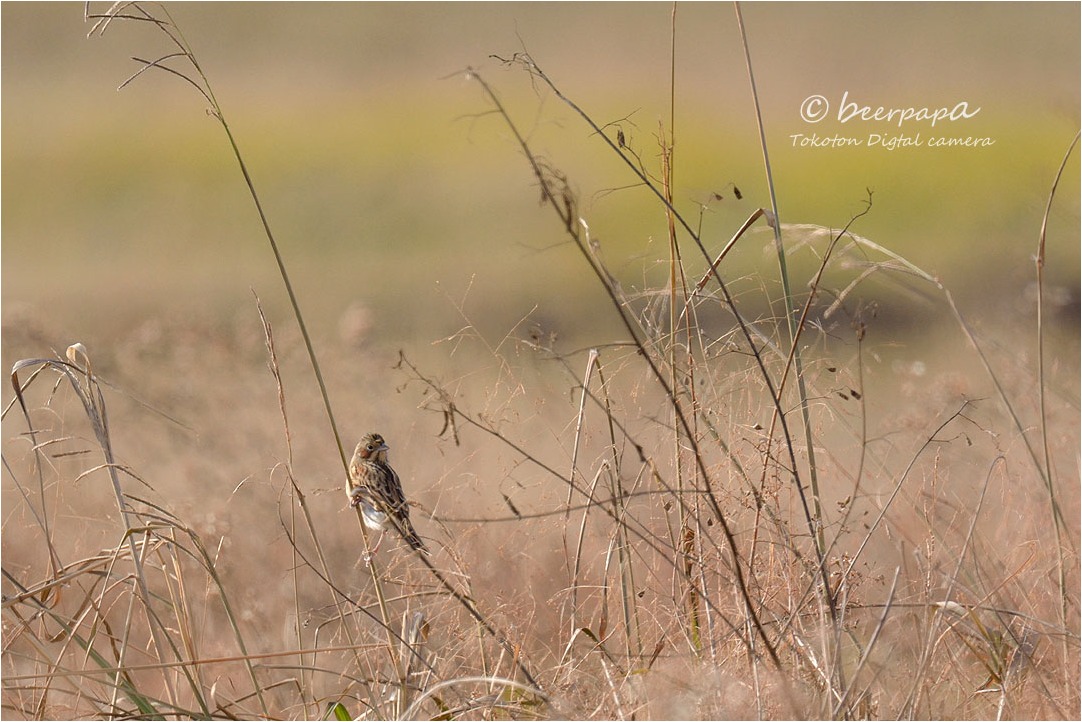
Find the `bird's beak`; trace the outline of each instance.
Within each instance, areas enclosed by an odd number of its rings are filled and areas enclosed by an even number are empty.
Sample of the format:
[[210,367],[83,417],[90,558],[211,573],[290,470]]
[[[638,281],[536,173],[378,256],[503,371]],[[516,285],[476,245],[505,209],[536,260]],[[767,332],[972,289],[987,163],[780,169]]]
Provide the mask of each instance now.
[[387,451],[389,450],[389,446],[385,443],[384,443],[379,447],[378,447],[377,451]]

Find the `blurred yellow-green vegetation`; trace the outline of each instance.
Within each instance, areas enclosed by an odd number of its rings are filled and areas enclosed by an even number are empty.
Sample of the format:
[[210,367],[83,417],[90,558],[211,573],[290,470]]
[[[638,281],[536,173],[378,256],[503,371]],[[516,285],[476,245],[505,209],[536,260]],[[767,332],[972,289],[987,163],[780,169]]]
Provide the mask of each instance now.
[[[703,240],[716,253],[753,208],[769,205],[747,74],[731,6],[696,2],[676,7],[675,118],[669,113],[672,6],[662,3],[180,4],[169,9],[197,53],[238,139],[313,324],[332,323],[354,302],[375,313],[372,335],[395,344],[439,338],[461,324],[447,298],[484,300],[482,322],[505,328],[535,308],[569,337],[600,320],[577,312],[595,293],[575,253],[559,241],[521,157],[462,71],[473,66],[494,84],[539,151],[569,176],[610,262],[634,284],[665,254],[663,214],[606,149],[567,108],[494,59],[526,50],[564,92],[601,123],[621,121],[631,147],[656,174],[660,126],[675,123],[675,205],[692,219],[716,191],[726,197],[703,215]],[[971,311],[1031,315],[1033,258],[1051,180],[1079,123],[1078,7],[1071,4],[751,4],[744,9],[783,223],[842,227],[874,190],[874,210],[853,229],[940,278]],[[153,57],[166,52],[155,35],[127,25],[88,40],[80,4],[4,4],[3,16],[3,303],[37,309],[92,343],[156,313],[213,315],[247,304],[251,286],[274,302],[278,286],[259,223],[222,133],[196,94],[174,77],[150,72],[119,92],[114,89],[139,67],[128,56]],[[1078,318],[1078,156],[1070,163],[1049,223],[1048,278],[1073,329]],[[964,100],[977,116],[951,124],[803,121],[798,113],[803,98],[820,93],[836,107],[845,92],[863,106],[949,108]],[[990,137],[995,145],[978,148],[797,148],[792,133],[864,137],[871,133]],[[744,239],[726,267],[729,278],[759,269],[772,274],[767,230]]]

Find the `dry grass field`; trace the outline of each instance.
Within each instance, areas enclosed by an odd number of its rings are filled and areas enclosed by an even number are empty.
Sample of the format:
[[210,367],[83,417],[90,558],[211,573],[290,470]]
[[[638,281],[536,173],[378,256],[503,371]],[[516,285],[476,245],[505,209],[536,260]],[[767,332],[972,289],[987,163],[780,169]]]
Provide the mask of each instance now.
[[[1079,101],[1078,8],[1071,5],[746,4],[718,5],[544,4],[118,5],[3,5],[3,363],[13,372],[2,398],[3,714],[4,718],[436,719],[1077,719],[1080,713]],[[377,544],[344,494],[352,446],[368,430],[382,433],[430,555],[412,552],[392,530]],[[796,110],[813,93],[837,103],[844,91],[888,107],[980,105],[969,126],[807,123]],[[921,148],[800,148],[794,133],[868,138],[870,132],[923,135]],[[934,149],[932,136],[994,137],[988,147]]]

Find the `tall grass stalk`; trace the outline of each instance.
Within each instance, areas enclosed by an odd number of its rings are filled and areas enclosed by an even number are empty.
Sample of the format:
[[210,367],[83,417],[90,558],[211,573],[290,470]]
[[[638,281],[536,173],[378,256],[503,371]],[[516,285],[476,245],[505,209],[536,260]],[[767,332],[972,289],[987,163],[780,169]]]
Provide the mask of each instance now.
[[[1056,193],[1069,159],[1080,139],[1082,132],[1075,134],[1056,173],[1048,195],[1048,199],[1042,219],[1035,261],[1037,288],[1036,331],[1037,388],[1040,419],[1040,432],[1043,457],[1044,478],[1048,494],[1049,512],[1053,525],[1066,540],[1071,544],[1071,536],[1059,507],[1048,439],[1048,418],[1045,376],[1045,283],[1044,274],[1048,223]],[[1056,543],[1057,552],[1060,623],[1066,629],[1070,597],[1067,587],[1067,568],[1062,545]],[[1064,637],[1061,649],[1065,685],[1069,687],[1071,682],[1068,644]]]
[[[739,1],[733,3],[745,57],[748,78],[751,90],[773,220],[772,225],[784,298],[784,307],[790,344],[790,357],[795,370],[808,464],[808,471],[812,505],[808,521],[816,543],[822,584],[821,594],[833,625],[837,623],[837,612],[831,590],[826,561],[826,544],[814,444],[802,358],[798,342],[801,328],[795,317],[797,306],[791,290],[782,233],[782,225],[766,137],[754,74],[750,48]],[[784,388],[784,376],[777,392],[780,398]],[[784,419],[784,414],[779,407],[774,414]],[[803,501],[803,491],[796,480]]]
[[[609,281],[609,274],[597,263],[581,230],[584,226],[577,213],[575,200],[567,186],[566,179],[542,162],[533,152],[494,91],[476,71],[470,70],[468,76],[479,83],[499,116],[507,125],[527,160],[540,187],[544,201],[559,217],[563,230],[575,244],[608,294],[613,308],[650,371],[650,375],[661,388],[689,442],[705,486],[705,493],[722,528],[733,563],[732,567],[738,592],[745,605],[745,611],[751,627],[763,640],[765,650],[776,667],[782,666],[775,647],[759,618],[749,592],[734,533],[709,483],[709,476],[690,424],[677,401],[673,390],[636,331],[635,326]],[[522,63],[532,75],[541,79],[563,100],[577,110],[606,142],[615,147],[595,123],[572,103],[559,93],[545,75],[528,56],[518,55],[516,61]],[[629,160],[628,163],[645,182],[647,181]],[[745,641],[751,651],[750,642],[745,637]]]
[[[209,112],[221,125],[258,215],[285,289],[318,385],[326,414],[347,481],[348,477],[348,461],[319,362],[279,246],[236,139],[206,75],[179,27],[165,8],[160,7],[164,20],[156,17],[138,3],[118,2],[107,12],[101,15],[86,13],[86,19],[96,21],[88,35],[103,35],[111,23],[119,19],[143,21],[153,24],[178,51],[152,60],[132,58],[143,66],[120,85],[121,90],[148,70],[155,69],[162,70],[182,79],[195,89],[210,106]],[[395,670],[399,669],[397,650],[383,588],[383,582],[376,566],[373,562],[368,567],[381,614],[382,625],[387,634],[387,650]],[[362,520],[361,510],[357,508],[356,515],[366,550],[369,549],[368,531]],[[190,66],[190,70],[178,70],[165,63],[179,58]]]
[[[349,643],[348,648],[353,654],[354,662],[359,670],[364,667],[351,625],[347,623],[344,606],[345,596],[333,593],[337,587],[306,498],[304,491],[296,481],[293,470],[293,443],[286,403],[285,387],[271,325],[265,314],[259,298],[253,291],[257,310],[262,324],[271,373],[274,379],[281,418],[286,452],[285,471],[289,483],[290,499],[290,524],[287,532],[291,541],[292,567],[296,644],[298,651],[305,648],[301,624],[302,612],[300,601],[302,559],[299,552],[296,513],[298,508],[302,513],[306,530],[316,551],[322,577],[328,582],[327,587],[342,629]],[[301,696],[303,701],[310,689],[312,675],[309,667],[316,667],[317,655],[313,654],[309,664],[304,654],[299,654],[298,667],[301,671]],[[368,695],[371,700],[377,697],[369,685]],[[313,696],[308,702],[315,710],[315,700]],[[407,686],[400,679],[400,690]],[[380,611],[385,611],[387,605],[383,604]]]
[[[155,16],[139,3],[117,2],[106,13],[92,14],[87,10],[85,19],[96,21],[88,35],[103,34],[111,23],[117,20],[128,20],[149,23],[159,30],[177,50],[153,60],[132,58],[141,64],[140,69],[120,85],[121,89],[151,69],[161,70],[180,78],[193,87],[210,105],[210,113],[222,126],[255,207],[287,293],[294,316],[302,335],[310,364],[318,384],[323,404],[340,457],[345,475],[348,480],[348,461],[332,408],[329,395],[310,335],[278,244],[235,137],[215,96],[209,82],[189,44],[167,10],[159,6],[164,19]],[[471,601],[461,594],[421,552],[415,555],[447,592],[461,604],[481,625],[485,632],[497,640],[515,661],[516,665],[531,685],[539,686],[519,655],[513,650],[507,637],[496,630]],[[387,635],[386,648],[394,669],[399,673],[403,668],[397,653],[399,639],[393,630],[383,586],[382,576],[371,558],[368,534],[358,506],[356,516],[365,546],[369,570],[381,615],[381,623]],[[190,66],[190,70],[177,70],[166,63],[179,58]],[[404,698],[401,694],[396,698],[399,702]]]
[[[185,709],[171,672],[178,672],[193,700],[206,715],[211,711],[203,682],[186,664],[195,651],[186,621],[190,619],[177,560],[176,549],[195,560],[207,574],[217,590],[262,714],[270,714],[259,678],[247,654],[247,644],[213,561],[195,534],[180,526],[178,521],[163,510],[125,492],[118,473],[124,469],[115,461],[104,397],[84,345],[76,343],[67,349],[67,359],[25,359],[15,364],[10,377],[32,440],[37,434],[25,397],[28,384],[20,384],[19,374],[23,369],[37,367],[30,377],[36,380],[41,369],[56,371],[80,401],[106,463],[91,470],[105,469],[110,479],[122,526],[122,543],[111,552],[106,579],[120,575],[119,589],[131,584],[133,588],[120,637],[112,641],[117,664],[111,665],[93,649],[95,640],[78,635],[77,628],[42,602],[44,598],[25,590],[21,598],[5,599],[4,607],[15,609],[15,604],[31,602],[64,628],[66,638],[77,642],[103,673],[113,674],[108,707],[121,710],[118,694],[126,696],[142,714],[155,718]],[[152,668],[159,670],[167,698],[159,700],[141,691],[129,678],[129,669],[138,666],[129,659],[141,645],[134,638],[139,614],[147,625],[159,663]],[[86,610],[94,615],[92,629],[108,628],[104,618],[106,595],[115,592],[113,585],[103,585],[99,593],[86,595]],[[168,591],[164,597],[150,592],[148,558],[152,551],[162,558],[162,574]],[[56,579],[45,582],[45,590],[73,583],[61,569],[53,569]],[[185,549],[167,535],[181,527],[193,549]],[[42,447],[34,441],[34,456],[39,475],[44,461]],[[89,574],[92,580],[98,573],[84,564],[78,564],[76,578]],[[116,569],[122,561],[133,565],[130,577]],[[157,607],[162,606],[174,617],[168,625]],[[42,659],[54,659],[47,649],[41,648]],[[174,637],[173,629],[186,630]],[[27,630],[33,640],[37,633]],[[137,506],[148,510],[136,513]],[[42,519],[49,514],[43,508]],[[53,551],[49,558],[59,558]]]
[[[558,99],[574,111],[609,148],[623,161],[640,183],[654,195],[693,242],[710,266],[710,274],[721,292],[726,310],[731,313],[757,366],[761,378],[776,412],[789,462],[787,473],[791,476],[812,538],[817,536],[817,526],[802,483],[789,423],[779,394],[755,338],[758,334],[740,312],[729,289],[698,235],[687,221],[665,197],[663,190],[657,187],[636,163],[633,155],[627,153],[578,105],[564,94],[536,63],[526,53],[518,53],[503,62],[519,66],[553,92]],[[549,192],[545,200],[562,217],[565,231],[583,251],[595,273],[610,295],[623,324],[637,344],[641,342],[635,331],[635,322],[624,313],[607,271],[598,265],[587,245],[583,244],[577,227],[565,217],[574,209],[571,197],[559,197]],[[701,454],[686,416],[680,409],[671,386],[644,349],[643,354],[655,379],[659,383],[677,414],[678,423],[687,434],[692,454],[696,458],[708,498],[717,516],[722,516],[709,481],[709,475],[702,465]],[[818,567],[824,580],[826,602],[832,606],[822,551],[817,543],[815,548]],[[537,177],[543,182],[549,168],[532,158],[531,164]],[[489,93],[501,116],[508,117],[499,102]],[[524,144],[521,134],[514,132],[518,143]],[[741,570],[737,587],[744,588]],[[549,180],[561,181],[558,171]]]

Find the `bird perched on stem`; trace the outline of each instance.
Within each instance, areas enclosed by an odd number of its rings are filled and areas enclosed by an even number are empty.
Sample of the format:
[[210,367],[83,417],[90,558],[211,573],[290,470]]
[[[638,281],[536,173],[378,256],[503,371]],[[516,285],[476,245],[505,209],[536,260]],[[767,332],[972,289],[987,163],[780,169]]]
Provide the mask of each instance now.
[[381,435],[377,433],[368,433],[359,441],[349,467],[350,486],[349,495],[351,507],[360,507],[366,526],[381,533],[376,545],[370,552],[374,554],[382,541],[382,536],[388,527],[396,529],[413,549],[428,552],[409,519],[409,510],[398,475],[388,463],[388,447]]

